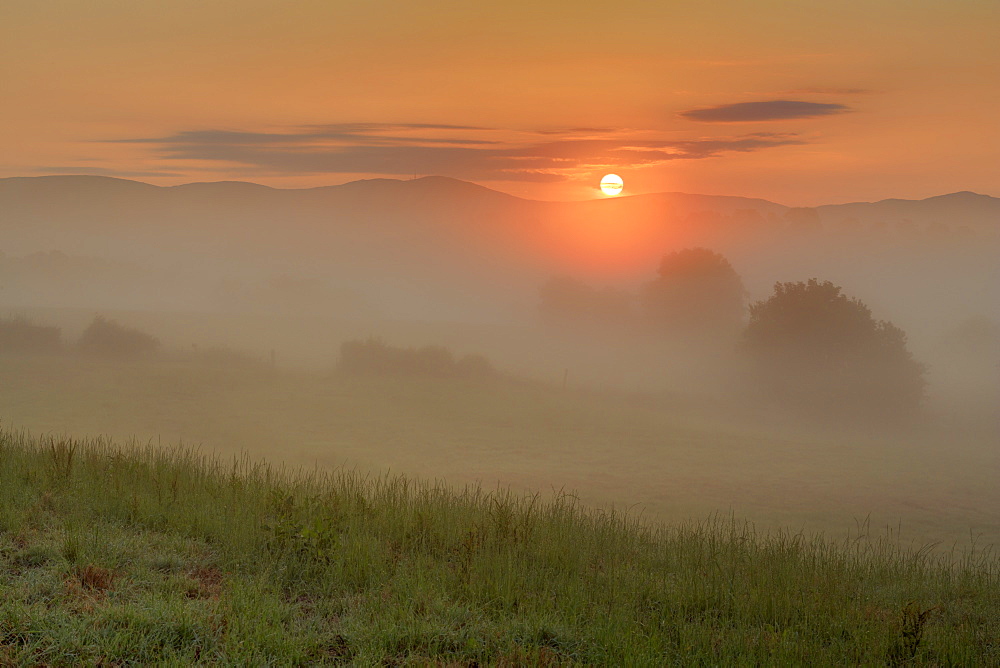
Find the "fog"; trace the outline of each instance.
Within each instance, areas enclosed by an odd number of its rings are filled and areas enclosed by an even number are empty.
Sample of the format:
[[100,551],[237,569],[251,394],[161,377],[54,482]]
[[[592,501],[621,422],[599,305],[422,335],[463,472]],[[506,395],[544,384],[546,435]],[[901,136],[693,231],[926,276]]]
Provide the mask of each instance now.
[[1000,539],[1000,292],[1000,200],[964,192],[914,203],[899,200],[798,209],[760,200],[672,193],[569,203],[529,201],[450,179],[378,180],[310,190],[277,190],[240,182],[164,188],[96,176],[0,179],[0,318],[1,419],[5,425],[42,432],[192,444],[226,455],[242,452],[295,466],[350,467],[530,491],[569,489],[590,504],[630,509],[652,519],[681,519],[729,512],[766,528],[811,529],[838,535],[865,521],[919,543]]

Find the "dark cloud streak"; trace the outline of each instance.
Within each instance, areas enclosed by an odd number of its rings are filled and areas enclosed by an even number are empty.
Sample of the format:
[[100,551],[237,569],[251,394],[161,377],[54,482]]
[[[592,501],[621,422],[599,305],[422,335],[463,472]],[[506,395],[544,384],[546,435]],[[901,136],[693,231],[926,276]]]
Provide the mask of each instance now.
[[[436,174],[471,180],[545,182],[562,180],[577,170],[602,167],[645,166],[672,160],[708,158],[731,152],[748,152],[803,143],[795,134],[759,133],[730,138],[677,141],[587,137],[604,130],[589,128],[566,129],[564,138],[553,131],[551,140],[519,142],[482,138],[483,130],[466,126],[451,126],[400,124],[338,124],[300,127],[290,132],[241,132],[222,130],[181,131],[161,138],[121,139],[114,142],[149,145],[164,159],[173,160],[222,162],[271,173],[300,174],[378,174],[391,175]],[[450,136],[436,136],[428,130],[448,130]],[[480,135],[473,137],[455,136],[474,129]],[[420,131],[408,136],[407,131]]]
[[554,135],[558,136],[575,135],[606,135],[615,133],[616,130],[608,128],[596,128],[578,127],[580,128],[550,129],[535,130],[534,133],[541,135]]
[[[260,133],[217,130],[183,131],[165,137],[106,140],[111,143],[231,145],[274,144],[295,145],[293,144],[314,144],[325,142],[402,145],[407,144],[432,144],[481,145],[498,143],[490,140],[448,137],[413,137],[379,134],[375,128],[364,128],[358,125],[350,126],[305,126],[306,132],[276,133]],[[409,129],[402,126],[393,126],[397,129]],[[389,128],[383,125],[379,130]]]
[[801,119],[832,115],[848,112],[850,108],[841,104],[788,100],[770,100],[765,101],[738,103],[684,111],[679,114],[684,119],[705,122],[733,123]]
[[118,178],[145,178],[168,177],[179,177],[183,174],[166,171],[134,170],[97,167],[75,165],[77,166],[44,166],[35,168],[34,172],[51,175],[80,175],[103,176]]

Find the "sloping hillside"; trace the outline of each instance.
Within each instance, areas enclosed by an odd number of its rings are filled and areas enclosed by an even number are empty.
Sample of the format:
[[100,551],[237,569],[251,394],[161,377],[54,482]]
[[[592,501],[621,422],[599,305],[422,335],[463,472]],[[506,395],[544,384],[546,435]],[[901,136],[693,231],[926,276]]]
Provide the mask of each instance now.
[[647,527],[624,515],[583,509],[572,497],[516,497],[502,491],[452,490],[399,478],[364,479],[345,471],[328,476],[290,476],[249,460],[213,461],[188,450],[120,449],[107,443],[33,438],[7,431],[0,441],[0,663],[62,665],[170,662],[179,664],[536,665],[994,665],[1000,661],[1000,586],[996,558],[980,554],[933,556],[863,534],[840,545],[800,534],[758,535],[749,526],[726,520],[668,528]]

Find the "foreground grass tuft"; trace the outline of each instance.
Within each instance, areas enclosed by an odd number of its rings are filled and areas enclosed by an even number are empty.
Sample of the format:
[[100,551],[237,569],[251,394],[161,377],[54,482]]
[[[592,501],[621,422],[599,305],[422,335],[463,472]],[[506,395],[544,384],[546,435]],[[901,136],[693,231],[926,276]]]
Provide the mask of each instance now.
[[128,663],[434,665],[602,665],[782,664],[819,665],[1000,665],[1000,568],[991,552],[973,550],[948,554],[899,547],[889,538],[858,537],[839,543],[800,534],[758,534],[747,524],[721,519],[669,528],[648,526],[624,514],[586,509],[566,493],[546,499],[472,489],[456,490],[397,477],[367,478],[348,471],[292,473],[245,459],[219,461],[192,450],[118,447],[101,439],[83,442],[0,432],[0,664],[111,665]]

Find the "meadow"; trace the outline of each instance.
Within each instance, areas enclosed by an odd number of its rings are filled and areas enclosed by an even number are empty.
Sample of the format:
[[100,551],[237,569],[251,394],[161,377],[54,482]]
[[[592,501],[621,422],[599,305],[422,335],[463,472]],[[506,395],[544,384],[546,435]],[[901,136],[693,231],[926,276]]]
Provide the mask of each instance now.
[[994,449],[995,427],[981,428],[929,418],[908,428],[884,429],[847,425],[822,428],[719,399],[682,394],[586,389],[514,378],[470,379],[345,375],[326,370],[272,369],[267,363],[206,350],[199,354],[166,354],[137,362],[93,359],[72,355],[0,356],[0,421],[39,435],[98,436],[171,446],[182,443],[225,456],[247,455],[281,464],[328,470],[340,467],[376,475],[387,471],[451,485],[479,484],[488,490],[500,486],[528,493],[562,490],[574,493],[590,506],[626,508],[651,521],[681,521],[720,513],[751,521],[760,530],[786,529],[822,532],[838,539],[864,522],[881,530],[887,527],[916,548],[932,542],[943,548],[1000,542],[999,460]]
[[8,430],[0,433],[0,663],[15,665],[120,665],[128,663],[235,665],[750,665],[996,665],[1000,660],[1000,565],[990,551],[964,550],[942,554],[900,546],[893,536],[863,531],[836,541],[800,532],[757,532],[746,522],[725,518],[663,526],[626,513],[589,509],[570,493],[529,495],[421,482],[395,475],[368,476],[349,470],[303,472],[277,468],[247,457],[216,458],[188,449],[45,437]]
[[[816,423],[690,383],[687,391],[636,389],[495,371],[482,357],[472,363],[445,350],[354,344],[355,364],[277,363],[273,356],[217,346],[177,346],[123,358],[68,345],[0,357],[0,665],[159,664],[271,665],[988,665],[1000,663],[1000,564],[992,546],[1000,539],[998,468],[988,425],[929,412],[911,425]],[[549,354],[550,372],[563,361]]]

